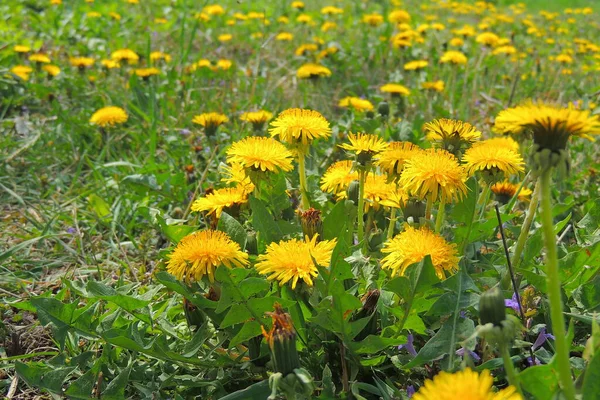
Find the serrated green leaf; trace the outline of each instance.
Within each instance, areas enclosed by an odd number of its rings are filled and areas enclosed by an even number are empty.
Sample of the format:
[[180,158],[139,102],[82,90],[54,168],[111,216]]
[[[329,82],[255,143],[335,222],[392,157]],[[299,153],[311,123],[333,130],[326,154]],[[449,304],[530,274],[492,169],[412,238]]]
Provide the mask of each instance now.
[[245,250],[247,239],[247,232],[239,222],[234,218],[225,212],[222,212],[218,223],[218,229],[224,232],[235,242],[239,245],[242,250]]

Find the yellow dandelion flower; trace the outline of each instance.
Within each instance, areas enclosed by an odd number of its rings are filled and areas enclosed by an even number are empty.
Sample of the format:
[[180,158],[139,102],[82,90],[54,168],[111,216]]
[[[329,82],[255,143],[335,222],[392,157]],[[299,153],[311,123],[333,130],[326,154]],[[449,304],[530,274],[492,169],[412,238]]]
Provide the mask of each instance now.
[[104,68],[109,69],[119,68],[120,66],[121,65],[117,62],[113,60],[106,59],[101,61],[101,64]]
[[520,400],[524,399],[513,385],[498,391],[493,391],[493,378],[488,370],[485,370],[480,374],[468,368],[455,373],[441,372],[431,380],[426,380],[425,383],[417,393],[413,396],[413,400]]
[[236,267],[244,267],[248,265],[248,255],[242,251],[239,245],[231,240],[225,232],[210,230],[206,230],[193,233],[183,238],[168,257],[167,266],[167,271],[178,279],[185,282],[200,281],[206,274],[212,283],[214,280],[214,273],[217,267],[224,265],[229,268]]
[[321,31],[324,32],[328,32],[337,28],[338,27],[337,23],[330,21],[325,21],[321,27]]
[[221,59],[217,61],[216,66],[217,69],[225,70],[229,70],[230,69],[232,65],[232,61],[230,60],[225,59]]
[[410,14],[407,11],[403,10],[393,10],[395,11],[391,11],[388,15],[388,20],[389,22],[397,24],[406,23],[410,22],[411,18]]
[[251,193],[255,187],[250,178],[246,173],[244,166],[238,163],[234,163],[230,165],[225,165],[219,169],[222,175],[221,181],[225,182],[229,184],[233,184],[237,187],[241,188],[247,193]]
[[279,139],[292,144],[299,143],[306,145],[310,144],[314,139],[330,137],[331,129],[327,120],[317,111],[305,109],[292,108],[281,112],[273,122],[271,122],[269,132],[272,137],[279,136]]
[[492,144],[497,147],[502,147],[513,150],[513,151],[518,152],[520,151],[520,146],[518,142],[511,137],[509,136],[505,136],[501,137],[497,137],[489,139],[486,140],[486,143]]
[[[498,182],[494,184],[490,187],[491,191],[495,194],[497,199],[502,203],[507,203],[514,197],[518,190],[521,184],[515,184],[508,181],[503,182]],[[518,199],[522,201],[528,200],[532,193],[530,189],[523,187],[519,192]]]
[[[388,200],[391,193],[396,190],[396,185],[389,182],[387,175],[372,174],[368,174],[365,180],[364,193],[364,212],[367,213],[372,206],[376,210],[380,209],[380,204],[385,201]],[[338,192],[338,198],[343,199],[348,198],[348,191]]]
[[456,65],[463,65],[467,63],[467,58],[463,53],[459,51],[449,50],[444,53],[440,59],[440,63],[450,63]]
[[152,67],[153,68],[139,68],[134,70],[134,74],[139,77],[146,78],[150,78],[148,77],[160,74],[160,70]]
[[192,211],[205,212],[205,211],[216,216],[216,218],[220,218],[221,214],[224,209],[231,209],[239,206],[247,202],[248,193],[244,189],[244,187],[239,186],[232,188],[226,188],[218,189],[207,195],[198,199],[192,204],[191,209]]
[[34,62],[41,64],[47,64],[51,62],[50,58],[47,55],[43,54],[32,54],[28,59],[29,61]]
[[492,52],[493,55],[510,55],[515,54],[517,53],[517,49],[513,46],[509,45],[505,46],[502,46],[495,48]]
[[69,61],[72,66],[77,68],[84,69],[83,68],[92,66],[95,62],[96,61],[92,58],[88,57],[71,57]]
[[305,8],[305,6],[304,2],[300,1],[294,1],[291,3],[291,7],[297,9],[301,10]]
[[266,171],[279,171],[277,170],[289,171],[293,169],[292,161],[293,157],[292,153],[281,143],[271,138],[261,137],[248,137],[234,143],[227,151],[227,163],[238,163],[242,165],[247,169]]
[[417,70],[422,69],[428,66],[429,62],[425,60],[413,60],[415,61],[411,61],[404,64],[404,70]]
[[566,54],[561,54],[557,56],[554,59],[555,62],[563,64],[569,64],[573,63],[573,59],[570,55]]
[[423,126],[423,130],[427,133],[427,139],[454,154],[459,154],[462,148],[467,147],[481,138],[481,132],[469,123],[457,120],[442,118],[427,123]]
[[483,32],[477,36],[475,40],[476,42],[485,46],[494,47],[496,46],[500,39],[499,36],[491,32]]
[[31,49],[29,46],[21,45],[15,45],[13,48],[14,51],[18,53],[27,53],[31,51]]
[[393,175],[397,175],[399,176],[404,168],[406,162],[418,152],[423,150],[419,147],[409,142],[391,142],[387,148],[378,154],[375,161],[375,165],[388,174]]
[[426,90],[430,90],[439,92],[443,92],[445,88],[445,82],[441,80],[437,80],[439,81],[427,82],[422,82],[421,87]]
[[433,232],[427,228],[423,227],[416,229],[407,224],[402,232],[386,242],[381,250],[382,253],[387,254],[381,261],[381,265],[382,269],[390,269],[392,276],[403,276],[408,267],[423,260],[428,255],[430,256],[437,275],[440,279],[444,279],[447,272],[452,273],[458,270],[458,263],[459,259],[455,244],[447,242],[442,236]]
[[309,43],[307,44],[303,44],[298,47],[295,51],[295,55],[300,56],[306,55],[306,53],[318,51],[318,47],[317,44],[313,43]]
[[462,28],[454,30],[452,32],[457,35],[466,37],[475,36],[476,33],[474,27],[470,25],[464,25]]
[[591,115],[590,110],[579,110],[572,108],[566,108],[540,103],[529,102],[523,105],[501,111],[496,118],[494,129],[497,133],[510,134],[521,134],[531,132],[535,143],[541,148],[558,150],[566,148],[569,137],[576,136],[593,140],[592,135],[600,134],[600,118],[596,115]]
[[439,199],[445,203],[460,199],[466,194],[467,190],[465,183],[467,176],[463,167],[459,165],[457,158],[447,151],[440,149],[428,149],[417,153],[407,160],[403,171],[399,181],[401,187],[403,187],[408,193],[421,199],[431,196],[433,202]]
[[114,19],[118,21],[120,21],[122,17],[121,16],[121,15],[115,12],[109,12],[109,16]]
[[474,144],[471,148],[467,149],[463,157],[463,161],[469,175],[473,175],[478,171],[494,175],[503,175],[507,177],[524,171],[524,162],[521,156],[517,151],[504,147],[499,147],[492,143],[485,141]]
[[162,52],[160,51],[155,51],[150,53],[150,60],[154,62],[161,60],[163,60],[168,63],[172,59],[170,55]]
[[100,13],[95,11],[91,11],[86,13],[86,16],[91,19],[95,18],[99,18],[103,15]]
[[406,202],[409,198],[406,192],[402,189],[394,185],[394,186],[387,194],[386,198],[381,200],[380,203],[382,206],[394,208],[402,208],[405,206]]
[[273,114],[270,112],[263,110],[251,112],[245,112],[240,116],[240,120],[247,122],[250,122],[253,126],[255,130],[261,130],[264,124],[272,118]]
[[154,21],[155,24],[165,24],[169,21],[165,18],[155,18]]
[[139,56],[132,50],[125,48],[126,49],[121,49],[117,50],[112,53],[111,54],[111,59],[118,62],[122,61],[126,61],[130,64],[134,64],[138,62],[139,58]]
[[359,157],[363,154],[375,155],[387,149],[388,145],[381,137],[372,134],[360,133],[354,134],[349,131],[348,137],[350,144],[345,143],[339,146],[344,149],[354,153]]
[[406,96],[410,95],[410,90],[404,86],[399,84],[388,83],[380,87],[380,91],[386,93],[390,93],[394,96]]
[[303,241],[295,239],[287,241],[282,241],[268,245],[266,253],[258,256],[258,261],[255,267],[260,274],[268,275],[267,280],[277,280],[282,286],[291,280],[292,289],[295,289],[299,279],[309,286],[313,286],[313,280],[318,274],[317,265],[324,267],[329,266],[333,250],[337,243],[336,239],[317,242],[318,235],[314,235],[312,239],[307,236]]
[[341,8],[340,8],[333,6],[328,6],[321,8],[321,13],[325,15],[336,15],[343,14],[344,10]]
[[230,41],[233,37],[233,35],[231,34],[222,34],[218,36],[218,40],[221,42],[226,42]]
[[315,79],[321,77],[328,77],[332,74],[330,69],[322,65],[313,63],[308,63],[303,65],[298,69],[296,74],[298,78],[304,79],[309,78]]
[[384,19],[382,15],[374,13],[375,14],[367,14],[363,15],[362,20],[362,22],[369,25],[373,27],[376,27],[380,25],[384,22]]
[[28,66],[18,65],[10,69],[11,73],[17,76],[21,79],[25,81],[28,81],[33,70],[32,68]]
[[300,23],[313,25],[314,24],[313,19],[310,15],[305,14],[301,14],[296,18],[296,22]]
[[204,127],[208,130],[215,130],[221,125],[229,121],[228,117],[222,114],[214,112],[206,113],[194,116],[192,122],[200,125]]
[[324,174],[321,179],[321,190],[328,193],[331,193],[339,197],[341,193],[346,192],[351,182],[359,178],[357,171],[353,170],[353,162],[349,160],[345,160],[343,161],[339,161],[331,165]]
[[55,65],[49,65],[44,65],[42,68],[43,71],[47,72],[49,76],[54,77],[60,74],[61,71],[59,67]]
[[277,34],[275,38],[276,40],[281,41],[291,41],[293,38],[294,37],[292,33],[286,32],[282,32],[278,34]]
[[213,5],[208,5],[204,7],[202,11],[207,14],[213,16],[221,15],[225,14],[225,9],[220,5],[217,4]]
[[463,39],[458,37],[454,37],[449,41],[449,45],[453,47],[460,47],[464,45],[464,41]]
[[121,124],[127,121],[128,117],[127,113],[122,108],[114,106],[109,106],[100,109],[95,112],[90,119],[89,123],[103,127],[111,127],[116,125]]
[[348,96],[340,100],[338,104],[339,107],[348,108],[352,108],[358,111],[371,111],[374,109],[374,105],[368,100],[357,97]]

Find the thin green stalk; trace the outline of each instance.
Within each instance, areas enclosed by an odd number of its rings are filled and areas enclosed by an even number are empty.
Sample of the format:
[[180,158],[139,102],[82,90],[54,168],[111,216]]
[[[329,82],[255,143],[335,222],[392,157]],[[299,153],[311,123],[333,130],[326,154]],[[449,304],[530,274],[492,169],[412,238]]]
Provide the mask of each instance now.
[[529,207],[518,238],[513,256],[511,261],[513,266],[516,268],[518,267],[521,261],[521,256],[524,249],[527,238],[529,235],[530,228],[532,224],[534,219],[535,213],[538,207],[540,187],[539,179],[536,184],[532,195],[530,201]]
[[310,207],[310,202],[308,198],[307,191],[307,185],[305,165],[305,154],[299,154],[298,157],[299,175],[300,189],[302,197],[302,206],[304,210],[308,210]]
[[491,192],[490,185],[486,184],[485,183],[485,187],[481,197],[481,203],[482,201],[480,212],[479,219],[480,221],[483,217],[485,212],[485,210],[489,201]]
[[387,235],[387,239],[391,239],[393,236],[395,226],[397,219],[396,215],[397,211],[397,209],[393,207],[392,206],[391,212],[389,225]]
[[425,216],[426,219],[430,219],[431,218],[431,214],[433,203],[433,196],[430,194],[428,197],[426,205]]
[[358,232],[357,234],[359,243],[363,242],[364,236],[364,191],[366,176],[366,171],[362,168],[358,171],[359,175],[359,188],[358,209],[357,213],[358,217]]
[[439,206],[438,212],[436,216],[435,227],[435,232],[438,233],[440,232],[441,228],[445,215],[445,196],[443,193],[442,196]]
[[506,372],[508,381],[510,385],[514,386],[522,396],[522,393],[518,377],[509,352],[509,347],[507,343],[502,343],[500,346],[501,353],[504,365],[504,368]]
[[542,172],[539,181],[541,213],[543,236],[546,251],[546,264],[547,286],[550,308],[553,333],[555,337],[555,354],[557,361],[558,373],[564,396],[568,400],[575,400],[575,390],[571,373],[569,357],[569,349],[570,345],[566,339],[565,321],[563,313],[563,308],[561,294],[561,284],[560,280],[556,239],[553,223],[551,197],[551,176],[552,168],[548,168]]

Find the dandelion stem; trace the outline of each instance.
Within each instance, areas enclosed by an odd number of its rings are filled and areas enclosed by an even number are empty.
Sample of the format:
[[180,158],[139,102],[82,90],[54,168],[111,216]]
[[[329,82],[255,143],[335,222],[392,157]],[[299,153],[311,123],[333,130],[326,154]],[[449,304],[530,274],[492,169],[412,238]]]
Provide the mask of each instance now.
[[486,184],[485,183],[485,187],[483,191],[482,195],[480,199],[481,201],[481,207],[480,211],[479,220],[483,218],[487,204],[488,204],[491,192],[490,185]]
[[540,186],[539,179],[535,186],[530,202],[526,217],[523,223],[522,228],[517,241],[514,253],[512,259],[512,265],[516,268],[518,267],[521,261],[521,256],[524,249],[527,238],[529,235],[529,231],[535,215],[536,210],[538,206],[539,198]]
[[445,215],[445,196],[442,192],[442,197],[439,206],[438,212],[436,216],[435,227],[435,232],[438,233],[440,232],[441,228]]
[[359,185],[358,208],[358,213],[357,211],[358,219],[358,230],[357,234],[359,243],[363,242],[364,236],[364,191],[366,176],[366,171],[362,168],[358,170],[359,176]]
[[431,214],[433,203],[433,196],[431,193],[428,197],[426,205],[425,216],[426,219],[430,219],[431,218]]
[[514,386],[521,395],[522,393],[517,374],[510,355],[509,350],[508,344],[504,340],[500,347],[501,353],[504,365],[504,368],[506,372],[508,381],[510,385]]
[[555,354],[557,361],[558,374],[564,395],[567,400],[575,400],[575,390],[571,373],[569,357],[569,349],[570,345],[566,339],[566,334],[561,293],[561,284],[560,280],[556,239],[553,223],[551,197],[551,176],[552,168],[546,168],[539,178],[539,185],[541,208],[541,214],[543,237],[546,250],[546,265],[547,285],[553,333],[555,338]]
[[305,159],[305,154],[299,154],[298,157],[299,177],[300,187],[302,198],[302,206],[304,210],[308,210],[310,207],[310,202],[307,193],[307,182],[306,178]]
[[387,234],[387,238],[390,239],[393,237],[395,225],[397,220],[396,214],[397,210],[396,208],[392,207],[391,212],[389,225]]

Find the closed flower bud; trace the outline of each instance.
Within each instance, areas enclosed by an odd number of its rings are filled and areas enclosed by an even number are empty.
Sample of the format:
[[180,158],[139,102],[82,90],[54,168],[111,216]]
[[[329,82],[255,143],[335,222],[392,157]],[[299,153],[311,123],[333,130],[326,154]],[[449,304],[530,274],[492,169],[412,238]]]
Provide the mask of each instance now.
[[263,328],[263,335],[271,351],[271,359],[273,364],[273,368],[276,373],[278,372],[285,376],[295,371],[295,369],[300,368],[300,362],[296,347],[296,333],[293,327],[290,315],[284,312],[280,305],[276,303],[274,307],[274,312],[266,313],[271,316],[273,324],[269,332]]
[[503,321],[506,319],[506,308],[503,295],[501,291],[498,287],[494,287],[481,295],[479,305],[479,315],[481,324],[484,325],[491,322],[494,326],[501,326]]
[[359,191],[359,182],[358,180],[354,180],[349,184],[347,192],[348,196],[348,199],[352,201],[356,204],[358,203]]
[[379,103],[377,110],[380,115],[384,117],[386,117],[388,116],[390,112],[390,108],[388,103],[384,101],[383,101]]
[[307,236],[312,239],[316,234],[320,236],[317,240],[322,236],[323,229],[321,215],[321,211],[311,208],[305,211],[298,211],[298,213],[300,220],[303,233],[304,236]]

